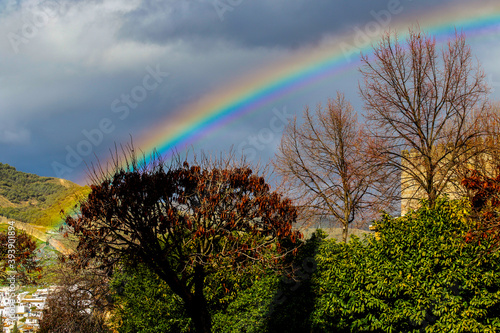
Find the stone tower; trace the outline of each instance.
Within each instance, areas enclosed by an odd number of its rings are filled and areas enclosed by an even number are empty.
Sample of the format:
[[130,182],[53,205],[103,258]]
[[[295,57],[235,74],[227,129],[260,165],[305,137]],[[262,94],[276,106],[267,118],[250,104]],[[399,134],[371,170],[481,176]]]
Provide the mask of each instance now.
[[[479,154],[476,153],[478,148],[475,147],[470,149],[466,148],[466,153],[460,154],[453,154],[451,147],[443,145],[439,145],[433,150],[431,155],[437,170],[434,181],[435,186],[440,189],[440,194],[446,194],[449,199],[456,199],[467,196],[467,192],[461,184],[461,180],[467,174],[468,170],[475,169],[491,177],[496,177],[498,173],[497,163],[493,163],[498,160],[498,156],[491,150],[485,150],[481,143],[477,146],[482,148],[483,152]],[[418,209],[421,199],[426,197],[426,193],[419,183],[416,178],[424,179],[426,171],[426,166],[428,164],[416,150],[402,151],[402,159],[401,161],[403,168],[401,175],[401,215],[405,215],[410,209]],[[409,168],[412,172],[407,171]]]

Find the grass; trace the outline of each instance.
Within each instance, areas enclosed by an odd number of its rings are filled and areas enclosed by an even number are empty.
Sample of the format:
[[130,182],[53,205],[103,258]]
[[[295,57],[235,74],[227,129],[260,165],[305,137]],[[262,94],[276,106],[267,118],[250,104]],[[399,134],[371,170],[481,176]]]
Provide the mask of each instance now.
[[[342,241],[342,228],[335,228],[331,227],[329,228],[322,227],[324,228],[318,228],[310,227],[303,231],[304,237],[306,239],[310,237],[317,229],[320,229],[327,233],[329,239],[335,239],[338,241]],[[359,238],[363,238],[364,236],[365,235],[373,233],[372,231],[352,228],[351,227],[348,231],[348,239],[349,239],[351,235],[355,235],[359,237]]]

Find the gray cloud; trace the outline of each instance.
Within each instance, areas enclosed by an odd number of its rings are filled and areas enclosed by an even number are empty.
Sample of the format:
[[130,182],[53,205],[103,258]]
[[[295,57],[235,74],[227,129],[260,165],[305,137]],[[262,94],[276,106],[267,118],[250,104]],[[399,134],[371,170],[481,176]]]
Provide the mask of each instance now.
[[385,11],[389,5],[394,3],[403,8],[407,14],[421,8],[429,9],[433,6],[445,4],[453,0],[444,0],[437,3],[431,0],[425,0],[417,2],[409,0],[365,0],[343,1],[277,0],[273,1],[263,0],[191,0],[181,1],[173,0],[167,1],[145,0],[141,7],[126,14],[124,23],[120,30],[120,37],[162,44],[169,41],[181,39],[185,40],[212,41],[220,38],[249,47],[275,47],[294,48],[319,42],[327,35],[347,32],[354,26],[373,19],[373,12]]
[[8,126],[10,127],[0,129],[0,142],[4,144],[11,144],[16,145],[30,143],[30,132],[25,128],[19,128],[12,126]]
[[[92,147],[79,163],[74,163],[64,177],[77,181],[85,170],[85,162],[93,162],[96,156],[105,160],[114,144],[128,142],[131,135],[138,138],[159,122],[170,117],[184,106],[240,78],[253,74],[264,66],[286,59],[298,49],[303,50],[326,41],[330,35],[341,35],[374,19],[372,14],[386,9],[391,0],[328,1],[324,0],[230,0],[107,0],[83,1],[57,0],[25,0],[5,2],[0,11],[0,162],[12,164],[22,170],[48,176],[56,176],[52,163],[65,164],[70,150],[84,149],[83,141],[89,141],[89,133],[94,133]],[[273,116],[271,109],[286,106],[291,113],[301,113],[304,106],[323,102],[338,89],[347,89],[354,105],[357,94],[357,77],[354,70],[340,79],[332,78],[263,106],[239,122],[233,122],[214,131],[201,142],[194,144],[197,149],[225,149],[232,144],[265,157],[272,156],[280,134],[273,132],[273,139],[261,146],[251,147],[249,137],[265,133]],[[128,114],[113,111],[113,102],[118,99],[123,107],[122,95],[131,95],[134,88],[142,85],[148,66],[171,74],[134,107],[128,107]],[[498,50],[490,45],[479,45],[475,49],[486,62],[485,67],[494,83],[500,82],[500,72],[497,66]],[[50,20],[39,22],[36,33],[24,37],[37,9],[55,1],[61,10],[51,12]],[[437,4],[429,0],[418,1],[401,0],[402,16],[418,12],[427,13]],[[9,37],[13,33],[24,39],[16,41],[17,53]],[[234,4],[222,12],[213,6],[217,4]],[[100,137],[96,131],[105,124],[108,131]],[[446,4],[453,0],[443,0],[438,5]]]

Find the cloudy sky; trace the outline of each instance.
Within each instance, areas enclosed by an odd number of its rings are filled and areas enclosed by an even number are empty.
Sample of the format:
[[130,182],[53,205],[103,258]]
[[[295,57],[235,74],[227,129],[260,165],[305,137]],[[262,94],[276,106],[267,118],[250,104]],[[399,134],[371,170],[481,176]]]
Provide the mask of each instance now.
[[[19,170],[46,176],[59,176],[82,183],[87,163],[106,158],[115,144],[122,144],[145,135],[160,122],[171,119],[173,124],[185,106],[210,95],[233,82],[243,82],[257,71],[346,36],[353,36],[377,20],[377,15],[395,8],[394,19],[386,22],[384,28],[390,28],[393,23],[413,25],[448,7],[455,8],[471,2],[467,0],[329,0],[85,0],[0,0],[0,162],[15,166]],[[279,121],[284,120],[291,114],[301,114],[305,105],[315,106],[342,89],[361,115],[363,111],[358,92],[359,75],[355,67],[338,74],[333,74],[293,92],[263,104],[235,120],[206,133],[192,143],[195,150],[221,151],[233,146],[252,159],[266,160],[273,156],[281,135]],[[500,100],[500,28],[483,39],[480,33],[468,39],[493,88],[492,98]],[[250,145],[251,139],[266,128],[271,128],[265,141]],[[487,8],[494,1],[473,1],[477,6]],[[91,142],[89,146],[81,145],[83,141]]]

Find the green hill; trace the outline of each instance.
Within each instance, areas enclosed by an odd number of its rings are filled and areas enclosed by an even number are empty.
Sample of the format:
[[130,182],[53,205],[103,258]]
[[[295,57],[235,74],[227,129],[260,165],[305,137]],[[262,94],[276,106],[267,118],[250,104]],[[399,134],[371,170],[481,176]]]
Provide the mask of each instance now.
[[68,213],[74,206],[77,201],[89,193],[89,188],[80,186],[67,180],[47,177],[43,177],[18,171],[13,167],[6,164],[0,163],[0,215],[6,218],[50,228],[54,227],[61,222],[61,211]]

